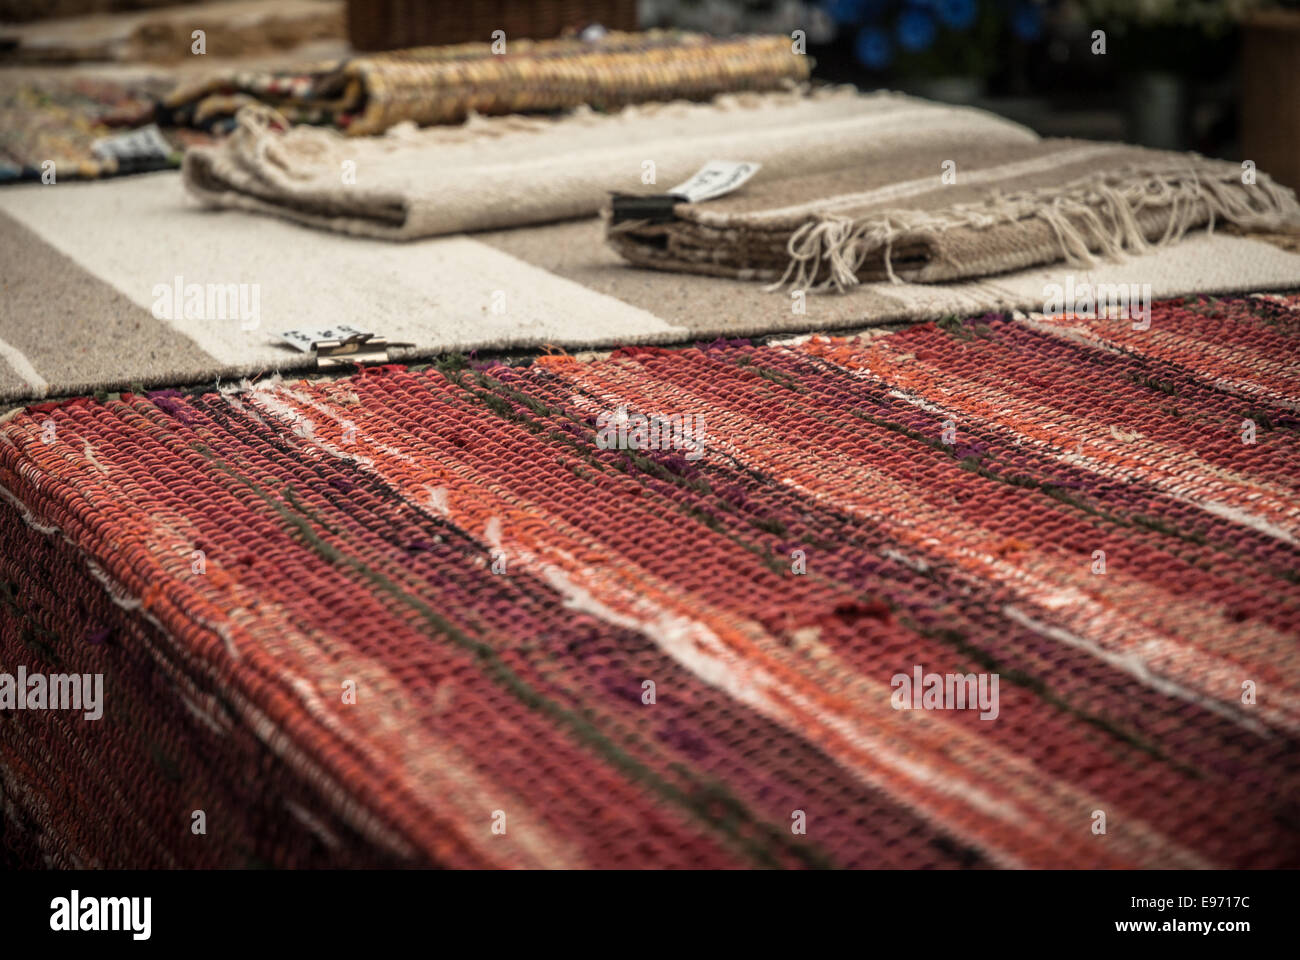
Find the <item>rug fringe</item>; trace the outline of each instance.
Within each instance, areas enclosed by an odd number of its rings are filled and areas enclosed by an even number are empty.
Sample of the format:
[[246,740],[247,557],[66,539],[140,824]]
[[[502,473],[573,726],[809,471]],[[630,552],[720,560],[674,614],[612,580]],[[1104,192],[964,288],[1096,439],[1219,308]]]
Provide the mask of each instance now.
[[[1251,188],[1241,183],[1239,167],[1191,156],[1185,167],[1134,166],[1089,177],[1064,187],[995,196],[984,203],[959,205],[943,213],[898,209],[853,218],[833,213],[823,214],[797,228],[787,245],[790,261],[781,279],[766,288],[771,291],[787,288],[819,292],[843,292],[860,284],[858,273],[868,258],[881,253],[886,274],[891,283],[902,283],[892,264],[893,247],[901,240],[936,235],[955,228],[986,229],[994,225],[1038,218],[1052,227],[1062,260],[1080,268],[1096,265],[1095,252],[1110,260],[1120,260],[1125,251],[1140,253],[1175,242],[1202,222],[1210,233],[1217,222],[1264,230],[1300,223],[1300,206],[1293,191],[1260,174]],[[1164,234],[1153,242],[1145,236],[1138,220],[1143,212],[1168,207],[1170,220]]]

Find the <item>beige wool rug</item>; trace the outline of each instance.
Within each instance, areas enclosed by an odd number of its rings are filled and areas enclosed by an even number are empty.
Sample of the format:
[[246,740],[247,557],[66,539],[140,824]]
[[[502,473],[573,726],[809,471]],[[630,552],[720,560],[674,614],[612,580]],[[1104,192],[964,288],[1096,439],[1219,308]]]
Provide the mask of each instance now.
[[802,290],[845,290],[863,282],[898,279],[928,283],[987,277],[1060,260],[1079,268],[1178,240],[1192,229],[1228,226],[1250,230],[1300,230],[1300,206],[1293,191],[1231,162],[1117,144],[1059,139],[1024,144],[981,135],[970,139],[955,135],[943,143],[877,142],[862,152],[858,162],[829,171],[761,172],[737,191],[701,202],[674,202],[651,220],[621,217],[613,206],[607,211],[609,243],[630,262],[642,267],[771,282]]
[[218,146],[189,150],[184,165],[185,186],[202,204],[276,215],[326,230],[397,240],[548,222],[596,214],[612,191],[663,192],[692,176],[703,164],[717,159],[760,163],[763,182],[841,171],[906,148],[925,156],[941,154],[955,143],[978,144],[1002,157],[1033,148],[1039,138],[1028,129],[980,110],[940,105],[892,93],[861,94],[849,87],[812,91],[728,94],[704,104],[676,102],[630,106],[612,115],[581,109],[556,120],[523,116],[475,117],[463,126],[417,128],[407,123],[379,137],[349,138],[329,128],[297,126],[281,133],[274,113],[265,107],[244,108],[236,130]]
[[[1300,287],[1300,256],[1256,239],[1200,231],[1159,249],[1082,269],[1056,264],[974,281],[933,284],[866,282],[843,294],[796,297],[749,282],[629,268],[604,242],[602,222],[596,217],[521,229],[442,236],[400,244],[350,237],[241,211],[204,209],[187,197],[179,173],[169,172],[101,182],[14,186],[0,192],[0,403],[97,391],[176,385],[312,370],[316,362],[278,337],[283,331],[348,324],[413,346],[392,351],[395,360],[412,360],[452,351],[500,349],[598,349],[621,344],[682,343],[719,337],[793,335],[1012,309],[1041,310],[1050,284],[1149,284],[1152,298],[1198,293],[1256,292]],[[180,279],[184,287],[237,286],[257,293],[256,316],[187,314],[159,298]]]

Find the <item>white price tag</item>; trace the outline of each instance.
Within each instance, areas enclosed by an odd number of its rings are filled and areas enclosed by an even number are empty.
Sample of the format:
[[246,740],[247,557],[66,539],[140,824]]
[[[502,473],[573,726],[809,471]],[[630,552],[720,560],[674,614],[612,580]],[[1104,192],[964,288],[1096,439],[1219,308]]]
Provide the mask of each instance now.
[[699,202],[721,196],[738,188],[750,179],[761,167],[759,163],[743,162],[711,161],[686,181],[669,191],[670,194],[685,196],[691,202]]
[[352,337],[365,337],[371,335],[366,332],[345,324],[341,324],[326,328],[284,331],[277,336],[301,352],[308,353],[312,352],[314,343],[325,341],[342,341]]

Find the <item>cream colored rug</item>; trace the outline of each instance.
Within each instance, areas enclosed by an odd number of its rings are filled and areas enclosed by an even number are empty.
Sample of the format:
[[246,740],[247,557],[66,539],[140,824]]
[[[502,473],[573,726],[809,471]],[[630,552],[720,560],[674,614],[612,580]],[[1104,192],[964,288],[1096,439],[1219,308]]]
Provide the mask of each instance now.
[[861,94],[848,87],[810,92],[726,94],[705,105],[680,102],[634,105],[612,115],[582,109],[556,120],[516,115],[473,119],[465,125],[421,128],[406,123],[379,137],[347,137],[329,128],[298,126],[279,132],[275,114],[266,107],[247,107],[239,116],[239,127],[217,147],[190,150],[184,168],[186,187],[205,205],[271,214],[331,231],[401,240],[465,231],[517,226],[596,214],[612,191],[664,192],[690,177],[706,162],[719,159],[760,163],[763,181],[844,170],[905,149],[937,151],[968,141],[1005,156],[1033,147],[1038,138],[1027,129],[983,111],[941,105],[891,93]]
[[[10,401],[140,386],[172,385],[315,368],[313,357],[290,348],[277,335],[287,330],[350,324],[415,346],[393,351],[402,360],[473,349],[592,348],[619,344],[684,342],[704,338],[800,333],[1013,309],[1042,310],[1050,284],[1149,284],[1151,297],[1300,288],[1300,256],[1251,238],[1199,233],[1157,251],[1084,270],[1059,266],[1015,272],[979,281],[946,284],[866,283],[843,295],[769,293],[754,283],[629,268],[604,242],[602,222],[595,218],[517,230],[440,237],[399,244],[353,238],[237,211],[207,211],[187,199],[178,173],[163,173],[96,183],[17,186],[0,192],[0,399]],[[235,286],[222,317],[205,299],[191,316],[172,294],[177,279],[204,292]]]

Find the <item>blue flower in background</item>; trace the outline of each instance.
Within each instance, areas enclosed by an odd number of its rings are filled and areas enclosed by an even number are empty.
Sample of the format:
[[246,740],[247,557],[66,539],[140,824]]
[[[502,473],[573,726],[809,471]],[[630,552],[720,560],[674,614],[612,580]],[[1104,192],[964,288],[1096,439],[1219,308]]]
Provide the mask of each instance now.
[[1043,22],[1041,9],[1038,5],[1025,2],[1018,3],[1012,14],[1011,21],[1011,27],[1014,34],[1020,39],[1028,42],[1037,39],[1042,32]]
[[870,69],[881,70],[889,66],[893,59],[893,50],[888,36],[882,29],[875,27],[864,27],[857,35],[855,49],[859,62]]
[[939,19],[947,26],[953,29],[962,30],[970,28],[975,22],[978,11],[978,5],[976,0],[936,0],[935,5]]
[[904,9],[898,18],[897,29],[899,44],[903,49],[914,52],[926,49],[933,43],[936,35],[935,22],[929,13],[919,7],[909,6]]

